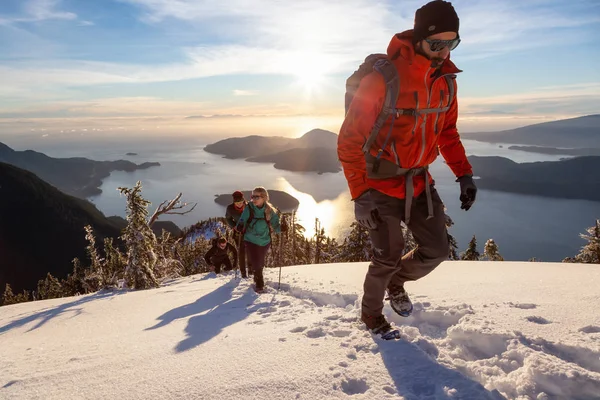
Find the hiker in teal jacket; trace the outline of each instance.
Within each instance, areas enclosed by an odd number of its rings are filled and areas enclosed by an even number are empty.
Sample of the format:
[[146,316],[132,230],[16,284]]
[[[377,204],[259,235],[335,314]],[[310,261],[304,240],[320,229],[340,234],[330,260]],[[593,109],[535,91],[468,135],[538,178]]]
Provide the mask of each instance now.
[[252,191],[251,202],[244,210],[236,226],[236,230],[242,232],[247,256],[251,263],[254,273],[255,290],[259,293],[264,291],[263,269],[264,267],[266,254],[271,244],[271,232],[281,233],[280,221],[277,210],[274,206],[269,203],[269,196],[267,190],[263,187],[257,187]]

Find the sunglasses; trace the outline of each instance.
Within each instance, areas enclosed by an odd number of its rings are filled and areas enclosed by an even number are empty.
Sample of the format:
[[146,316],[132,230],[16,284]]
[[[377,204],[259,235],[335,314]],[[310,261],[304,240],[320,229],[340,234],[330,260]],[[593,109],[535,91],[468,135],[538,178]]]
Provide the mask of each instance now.
[[451,51],[455,49],[459,44],[461,40],[458,36],[457,38],[451,40],[431,39],[424,39],[429,45],[431,52],[437,52],[441,51],[447,47]]
[[255,200],[258,199],[263,198],[262,196],[258,195],[253,195],[252,194],[251,199]]

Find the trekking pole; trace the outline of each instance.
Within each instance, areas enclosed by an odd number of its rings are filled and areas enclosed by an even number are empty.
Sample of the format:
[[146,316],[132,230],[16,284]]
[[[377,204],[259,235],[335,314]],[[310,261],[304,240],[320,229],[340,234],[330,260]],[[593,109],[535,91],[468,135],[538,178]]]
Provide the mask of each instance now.
[[280,234],[279,239],[279,246],[278,257],[279,271],[278,290],[280,289],[281,281],[281,274],[282,270],[281,259],[281,254],[283,246],[283,236],[284,235]]
[[237,259],[238,267],[236,270],[236,280],[239,272],[241,275],[241,246],[241,242],[242,234],[240,233],[238,233],[237,248],[238,253],[237,254]]

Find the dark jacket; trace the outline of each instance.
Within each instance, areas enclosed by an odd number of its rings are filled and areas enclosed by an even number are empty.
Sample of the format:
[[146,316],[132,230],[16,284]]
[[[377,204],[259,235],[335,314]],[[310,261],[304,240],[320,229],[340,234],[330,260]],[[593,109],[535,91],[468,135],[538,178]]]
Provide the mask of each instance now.
[[[243,208],[241,211],[236,208],[234,203],[232,203],[227,206],[226,211],[226,216],[225,216],[227,223],[230,228],[235,228],[242,214],[243,210]],[[244,203],[246,208],[248,205],[248,203]]]
[[221,258],[222,259],[228,257],[228,252],[232,252],[234,257],[233,260],[233,264],[237,266],[237,258],[238,256],[236,248],[232,244],[228,243],[224,249],[221,249],[216,242],[215,242],[205,255],[204,258],[207,264],[211,264],[211,259],[215,258],[217,259]]

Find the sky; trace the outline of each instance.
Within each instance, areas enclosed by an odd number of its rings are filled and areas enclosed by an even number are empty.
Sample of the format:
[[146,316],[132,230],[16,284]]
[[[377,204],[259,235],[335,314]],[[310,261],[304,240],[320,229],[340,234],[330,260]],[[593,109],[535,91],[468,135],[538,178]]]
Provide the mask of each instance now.
[[107,290],[94,294],[11,305],[0,308],[0,397],[14,399],[128,399],[153,398],[239,399],[462,399],[492,400],[511,399],[596,399],[600,389],[600,316],[597,311],[600,270],[598,265],[447,261],[424,279],[406,284],[415,308],[410,318],[399,317],[387,303],[382,311],[400,332],[401,340],[384,341],[371,335],[358,320],[363,281],[369,263],[325,264],[281,268],[281,290],[277,291],[279,275],[276,267],[265,270],[267,293],[256,295],[249,280],[235,279],[232,271],[228,275],[200,274],[169,281],[157,289],[135,291]]
[[[204,0],[1,0],[0,11],[0,135],[37,129],[103,129],[127,126],[148,127],[216,127],[234,119],[239,127],[277,126],[300,130],[320,127],[337,131],[343,119],[345,80],[369,53],[384,52],[393,34],[412,28],[414,13],[425,1],[347,0],[284,2],[277,0]],[[600,60],[597,39],[600,29],[600,2],[593,0],[497,0],[455,0],[454,5],[461,20],[461,44],[452,54],[453,61],[464,71],[459,77],[460,128],[488,130],[600,112],[600,79],[595,71]]]

